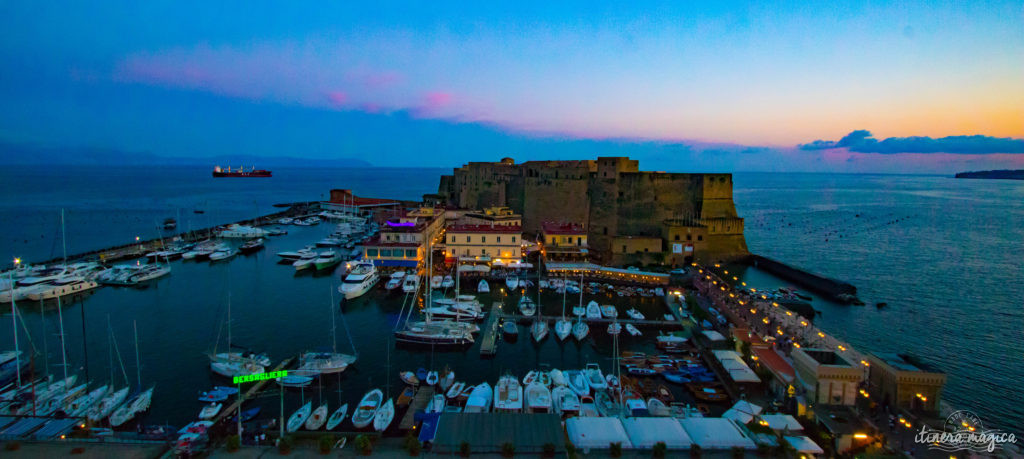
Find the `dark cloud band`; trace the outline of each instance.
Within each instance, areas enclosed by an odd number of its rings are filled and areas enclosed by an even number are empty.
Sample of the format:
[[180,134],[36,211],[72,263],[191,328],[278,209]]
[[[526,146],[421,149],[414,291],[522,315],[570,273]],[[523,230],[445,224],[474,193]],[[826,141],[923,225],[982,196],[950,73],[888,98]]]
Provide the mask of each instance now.
[[1020,153],[1024,153],[1024,139],[1002,138],[981,135],[965,136],[950,136],[938,138],[924,137],[891,137],[880,141],[874,138],[868,130],[855,130],[838,141],[816,140],[810,143],[798,145],[801,150],[816,150],[840,148],[845,148],[853,152],[886,154],[909,153],[942,153],[965,154]]

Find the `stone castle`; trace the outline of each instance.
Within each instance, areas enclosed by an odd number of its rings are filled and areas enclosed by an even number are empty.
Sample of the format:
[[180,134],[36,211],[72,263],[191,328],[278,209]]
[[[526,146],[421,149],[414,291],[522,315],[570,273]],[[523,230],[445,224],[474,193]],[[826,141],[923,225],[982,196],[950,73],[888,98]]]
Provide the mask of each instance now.
[[738,217],[732,198],[732,174],[700,174],[639,171],[638,161],[623,157],[600,157],[596,160],[547,161],[530,161],[518,164],[509,157],[497,162],[471,162],[441,177],[437,199],[446,206],[464,209],[480,209],[495,206],[506,206],[521,214],[525,233],[539,233],[543,222],[580,223],[587,229],[590,256],[594,261],[607,264],[658,263],[677,266],[694,261],[713,261],[729,259],[747,255],[743,219]]

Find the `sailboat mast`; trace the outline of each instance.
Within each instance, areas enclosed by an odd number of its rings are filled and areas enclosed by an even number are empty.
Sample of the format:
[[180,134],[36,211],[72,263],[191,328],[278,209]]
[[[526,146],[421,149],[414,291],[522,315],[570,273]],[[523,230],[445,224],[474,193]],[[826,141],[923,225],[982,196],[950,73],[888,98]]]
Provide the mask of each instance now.
[[331,315],[332,325],[332,333],[333,353],[337,354],[336,333],[336,326],[335,315],[333,311],[333,303],[334,305],[333,294],[334,289],[333,285],[329,285],[329,290],[331,301],[329,307],[329,311]]
[[227,352],[229,356],[232,352],[231,343],[231,294],[230,289],[228,293],[227,316],[227,328],[228,332],[227,339]]
[[137,383],[140,390],[141,390],[141,370],[139,354],[139,349],[137,331],[137,321],[133,321],[133,325],[135,344],[136,350],[135,354],[136,358],[137,376]]
[[[64,330],[62,318],[62,308],[59,294],[57,297],[57,304],[60,333],[62,356],[62,361],[64,380],[66,381],[68,376],[67,371],[67,366],[66,349],[64,335]],[[65,385],[65,389],[68,389],[67,385]]]
[[61,212],[61,224],[62,244],[63,258],[64,270],[68,269],[67,268],[67,257],[66,244],[65,223],[64,210],[62,207]]
[[[11,288],[10,292],[11,296],[12,328],[14,340],[16,365],[17,385],[20,388],[22,384],[21,377],[21,371],[20,354],[17,330],[17,312],[15,302],[15,285],[13,281],[13,269],[10,273],[11,281]],[[15,263],[15,268],[17,267],[17,263]]]

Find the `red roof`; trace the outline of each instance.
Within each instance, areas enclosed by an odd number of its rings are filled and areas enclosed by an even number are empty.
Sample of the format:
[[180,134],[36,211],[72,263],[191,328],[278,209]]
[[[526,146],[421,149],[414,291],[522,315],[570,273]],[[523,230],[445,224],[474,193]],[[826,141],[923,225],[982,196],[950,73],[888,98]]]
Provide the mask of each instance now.
[[749,329],[745,328],[733,328],[732,331],[734,338],[740,341],[749,343],[753,345],[761,345],[765,344],[764,340],[759,336],[755,333],[751,333]]
[[545,222],[542,225],[542,230],[544,234],[561,235],[585,235],[586,231],[583,225],[575,223]]
[[772,348],[763,346],[754,346],[751,350],[754,355],[758,358],[760,362],[767,367],[775,374],[781,376],[789,382],[793,380],[795,374],[793,366],[786,361]]
[[354,196],[350,190],[331,190],[331,203],[358,206],[397,205],[401,203],[397,200],[376,198],[369,198]]
[[447,232],[452,233],[480,233],[484,232],[491,233],[513,233],[517,234],[521,233],[521,226],[515,225],[455,225],[447,229]]

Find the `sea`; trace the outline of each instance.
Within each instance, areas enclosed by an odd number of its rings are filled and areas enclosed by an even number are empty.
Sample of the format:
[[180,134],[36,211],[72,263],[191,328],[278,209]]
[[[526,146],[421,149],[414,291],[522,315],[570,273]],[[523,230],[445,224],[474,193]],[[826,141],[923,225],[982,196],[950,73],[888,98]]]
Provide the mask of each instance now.
[[[1024,182],[1004,180],[964,180],[943,176],[776,173],[734,173],[734,198],[750,251],[855,285],[865,306],[839,305],[814,296],[817,326],[863,351],[908,352],[949,375],[943,398],[954,407],[975,411],[987,425],[1020,433],[1024,412],[1016,389],[1024,379],[1024,260]],[[521,375],[535,368],[579,368],[591,361],[611,370],[612,343],[605,331],[592,329],[592,339],[582,343],[548,340],[533,344],[524,325],[518,340],[501,340],[494,358],[480,358],[478,347],[443,349],[397,347],[387,338],[400,323],[404,302],[401,295],[377,291],[337,308],[339,275],[297,275],[292,267],[276,263],[275,252],[298,249],[330,233],[332,224],[312,227],[288,227],[289,235],[270,239],[264,252],[223,263],[172,262],[172,274],[145,288],[105,288],[61,306],[20,304],[19,344],[37,350],[40,370],[62,375],[61,329],[67,349],[68,370],[95,381],[157,387],[153,405],[143,423],[182,425],[195,417],[202,405],[193,401],[200,391],[225,382],[209,373],[206,351],[225,348],[229,327],[232,341],[281,359],[306,350],[329,349],[358,353],[360,361],[340,376],[329,378],[321,385],[284,393],[287,413],[305,402],[354,405],[371,386],[399,393],[398,371],[449,367],[464,382],[494,381],[506,371]],[[347,188],[362,196],[415,200],[437,189],[438,177],[451,169],[373,168],[358,169],[276,168],[271,179],[213,179],[207,169],[188,167],[110,167],[70,166],[58,168],[8,167],[0,170],[0,258],[20,258],[31,263],[161,236],[164,218],[177,218],[180,232],[272,213],[275,204],[326,199],[331,188]],[[650,317],[664,314],[664,304],[653,298],[569,298],[547,292],[541,296],[543,314],[554,317],[581,300],[637,307]],[[740,269],[738,280],[764,289],[790,284],[754,269]],[[519,294],[496,289],[483,301],[512,307]],[[9,309],[0,323],[0,348],[13,347]],[[620,349],[653,349],[650,337],[623,337]],[[257,399],[265,417],[278,417],[278,398]]]

